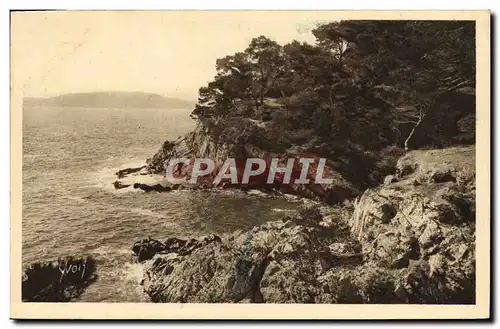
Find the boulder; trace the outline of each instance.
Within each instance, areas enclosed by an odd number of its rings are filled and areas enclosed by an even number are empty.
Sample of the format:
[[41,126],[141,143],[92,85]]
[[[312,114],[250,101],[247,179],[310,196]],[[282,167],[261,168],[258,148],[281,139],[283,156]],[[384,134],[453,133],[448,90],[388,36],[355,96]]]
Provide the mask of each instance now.
[[119,181],[115,181],[113,184],[115,189],[121,189],[126,188],[130,186],[130,184],[123,184],[123,183]]
[[23,270],[22,285],[22,302],[68,302],[73,300],[80,296],[90,284],[96,281],[97,277],[96,272],[96,260],[91,257],[83,257],[69,256],[53,261],[45,261],[33,263]]
[[117,178],[122,178],[128,175],[129,174],[141,171],[141,170],[146,168],[146,165],[144,165],[144,166],[132,168],[126,168],[118,171],[116,174],[119,177]]
[[166,251],[167,247],[161,242],[155,239],[147,238],[148,239],[143,239],[137,242],[132,246],[132,250],[136,257],[139,262],[143,262],[152,258],[158,253]]
[[156,191],[159,192],[168,192],[172,190],[173,189],[169,186],[164,186],[161,184],[150,185],[141,183],[134,183],[133,186],[134,190],[138,188],[146,192]]

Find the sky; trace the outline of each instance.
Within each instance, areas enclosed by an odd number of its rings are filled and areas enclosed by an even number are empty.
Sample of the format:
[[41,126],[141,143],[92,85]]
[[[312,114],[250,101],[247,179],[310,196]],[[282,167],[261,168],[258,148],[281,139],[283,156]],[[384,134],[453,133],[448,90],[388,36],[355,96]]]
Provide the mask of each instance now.
[[253,37],[264,35],[282,44],[295,40],[315,43],[311,30],[319,23],[333,20],[328,12],[278,12],[156,11],[61,11],[57,12],[13,12],[11,22],[11,74],[13,86],[22,88],[23,96],[43,97],[76,92],[111,91],[141,91],[196,101],[198,89],[212,79],[215,74],[215,60],[245,49]]

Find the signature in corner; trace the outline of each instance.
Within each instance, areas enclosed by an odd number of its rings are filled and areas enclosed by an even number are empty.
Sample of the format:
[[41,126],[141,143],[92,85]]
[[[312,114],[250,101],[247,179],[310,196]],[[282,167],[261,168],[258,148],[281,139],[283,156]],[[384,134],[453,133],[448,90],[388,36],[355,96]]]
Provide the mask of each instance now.
[[66,261],[64,265],[63,266],[59,265],[59,269],[61,273],[60,281],[62,281],[65,276],[69,273],[75,274],[81,272],[81,277],[83,280],[86,268],[86,260],[82,263],[75,264],[70,261]]

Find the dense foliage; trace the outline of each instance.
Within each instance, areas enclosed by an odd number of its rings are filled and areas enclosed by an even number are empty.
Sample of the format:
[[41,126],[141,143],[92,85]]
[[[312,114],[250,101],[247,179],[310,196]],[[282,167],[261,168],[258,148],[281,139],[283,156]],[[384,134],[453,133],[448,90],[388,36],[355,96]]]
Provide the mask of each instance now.
[[474,121],[469,118],[474,115],[475,73],[475,22],[459,21],[341,21],[318,26],[313,32],[316,38],[315,46],[295,41],[283,46],[263,36],[253,39],[246,50],[217,60],[217,75],[207,86],[200,88],[198,102],[192,116],[207,122],[222,122],[229,117],[244,117],[262,121],[273,121],[269,124],[280,131],[280,139],[288,146],[314,139],[336,144],[345,143],[360,145],[366,149],[375,150],[390,146],[413,148],[429,145],[441,147],[451,144],[474,142]]

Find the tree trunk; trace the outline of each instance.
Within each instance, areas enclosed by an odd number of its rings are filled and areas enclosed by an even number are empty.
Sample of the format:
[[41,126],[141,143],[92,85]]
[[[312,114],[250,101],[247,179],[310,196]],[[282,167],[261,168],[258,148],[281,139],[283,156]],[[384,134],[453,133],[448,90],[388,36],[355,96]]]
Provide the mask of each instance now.
[[283,90],[280,88],[280,93],[284,104],[287,105],[286,96]]
[[329,89],[329,97],[330,107],[332,111],[333,109],[333,85],[331,85]]
[[406,139],[404,143],[405,151],[406,152],[410,151],[409,150],[409,148],[408,144],[415,132],[419,125],[421,124],[423,117],[418,120],[418,121],[412,129],[410,133]]
[[264,72],[261,66],[260,71],[261,75],[259,99],[261,107],[264,103],[264,97],[265,81]]
[[283,104],[285,108],[286,117],[288,118],[289,114],[289,111],[287,99],[285,94],[283,90],[280,88],[281,97],[282,97]]

